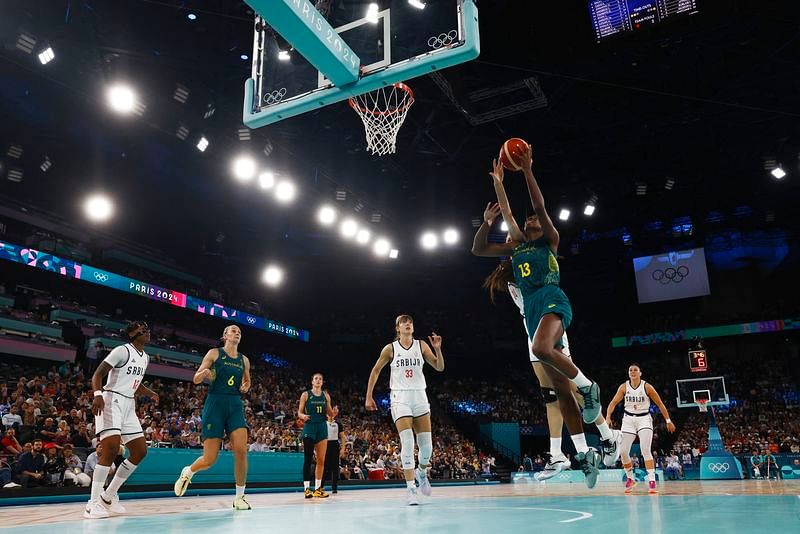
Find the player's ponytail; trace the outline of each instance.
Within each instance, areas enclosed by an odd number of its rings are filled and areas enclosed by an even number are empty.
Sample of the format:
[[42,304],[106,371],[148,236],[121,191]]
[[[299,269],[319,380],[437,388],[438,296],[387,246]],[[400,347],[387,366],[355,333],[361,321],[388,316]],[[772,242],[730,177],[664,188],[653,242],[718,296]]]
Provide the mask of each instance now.
[[499,291],[508,293],[508,283],[513,282],[514,280],[512,264],[511,259],[505,259],[495,269],[495,270],[486,277],[483,283],[483,287],[489,291],[491,303],[495,303],[495,292]]

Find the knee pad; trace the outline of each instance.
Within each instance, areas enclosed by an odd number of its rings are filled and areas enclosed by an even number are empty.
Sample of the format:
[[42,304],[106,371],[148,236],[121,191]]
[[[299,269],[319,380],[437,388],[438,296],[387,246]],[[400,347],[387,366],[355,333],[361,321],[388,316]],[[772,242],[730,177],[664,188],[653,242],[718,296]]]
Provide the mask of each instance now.
[[413,430],[407,429],[399,433],[401,448],[400,456],[403,469],[414,469],[414,437]]
[[429,465],[432,454],[432,432],[422,432],[417,434],[417,442],[419,449],[418,455],[419,465],[421,466],[425,466]]
[[554,389],[547,387],[541,387],[540,390],[544,400],[545,404],[553,403],[558,401],[558,397]]

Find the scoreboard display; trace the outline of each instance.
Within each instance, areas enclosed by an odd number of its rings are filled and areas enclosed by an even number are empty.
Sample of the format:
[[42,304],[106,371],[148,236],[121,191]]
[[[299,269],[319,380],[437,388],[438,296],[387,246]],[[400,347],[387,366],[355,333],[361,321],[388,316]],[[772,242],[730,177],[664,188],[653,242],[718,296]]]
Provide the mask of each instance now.
[[665,20],[697,13],[697,0],[589,0],[589,7],[594,31],[597,42],[619,34],[635,32],[659,24]]
[[689,359],[689,363],[690,371],[694,373],[703,372],[708,372],[708,365],[707,354],[705,350],[699,349],[697,350],[690,350],[688,353]]

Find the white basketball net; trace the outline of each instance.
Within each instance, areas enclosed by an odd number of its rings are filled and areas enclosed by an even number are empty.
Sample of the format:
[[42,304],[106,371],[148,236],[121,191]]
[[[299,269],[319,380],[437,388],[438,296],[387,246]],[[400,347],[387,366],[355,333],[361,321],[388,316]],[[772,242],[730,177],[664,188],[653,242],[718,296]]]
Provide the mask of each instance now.
[[367,150],[374,155],[384,155],[394,153],[396,149],[396,137],[414,100],[413,91],[406,85],[402,83],[396,83],[349,99],[349,104],[357,113],[364,124],[367,142]]

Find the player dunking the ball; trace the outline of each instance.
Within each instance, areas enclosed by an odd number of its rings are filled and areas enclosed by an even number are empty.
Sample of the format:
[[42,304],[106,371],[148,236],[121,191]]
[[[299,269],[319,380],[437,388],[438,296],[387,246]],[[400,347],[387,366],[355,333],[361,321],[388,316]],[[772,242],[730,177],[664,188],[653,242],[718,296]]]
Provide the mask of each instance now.
[[250,371],[250,363],[247,357],[237,350],[242,338],[240,327],[230,324],[224,330],[222,335],[223,347],[209,350],[193,378],[193,384],[200,384],[208,379],[210,383],[202,414],[203,455],[188,466],[184,467],[174,486],[176,497],[184,495],[195,473],[208,469],[215,464],[226,432],[231,442],[234,456],[235,485],[236,496],[232,507],[237,510],[250,510],[251,508],[244,495],[247,475],[248,428],[244,414],[244,406],[240,395],[247,392],[251,386]]
[[599,386],[584,375],[571,359],[560,350],[563,346],[562,337],[572,319],[572,308],[566,295],[559,286],[560,274],[556,253],[560,237],[545,209],[544,198],[532,172],[532,149],[526,143],[521,158],[521,165],[536,215],[526,218],[524,231],[519,228],[513,216],[503,184],[504,177],[503,164],[495,159],[491,174],[499,206],[488,205],[487,211],[497,215],[498,207],[508,225],[512,241],[504,244],[491,244],[487,242],[489,227],[483,223],[475,239],[479,246],[472,251],[478,256],[497,257],[511,256],[515,282],[522,295],[525,321],[533,355],[543,363],[550,378],[558,400],[560,410],[577,451],[576,457],[586,477],[587,487],[594,487],[599,473],[599,455],[587,446],[580,418],[580,413],[568,381],[574,383],[584,402],[583,419],[588,425],[596,421],[601,412]]
[[[92,411],[95,417],[95,433],[103,448],[92,476],[91,497],[85,509],[84,517],[88,519],[105,518],[112,514],[123,514],[127,510],[119,503],[118,490],[138,466],[147,454],[147,447],[143,431],[136,412],[135,399],[137,395],[149,396],[156,406],[160,396],[142,384],[149,362],[149,356],[144,351],[144,345],[150,341],[150,331],[148,325],[142,321],[128,323],[126,330],[128,342],[113,349],[99,365],[92,377],[94,396]],[[103,492],[103,488],[113,461],[119,453],[121,442],[129,450],[129,457],[120,464],[112,481]],[[101,385],[107,374],[105,386]]]
[[[412,506],[419,504],[415,477],[419,485],[419,491],[426,496],[431,495],[431,485],[427,475],[427,468],[430,462],[433,448],[431,426],[430,407],[426,393],[426,383],[423,371],[425,361],[439,372],[443,372],[445,364],[442,349],[442,338],[435,333],[428,337],[429,344],[422,340],[413,339],[414,327],[413,318],[409,315],[399,315],[395,322],[396,337],[395,342],[385,345],[369,376],[365,404],[366,408],[371,411],[376,411],[377,407],[373,397],[373,390],[381,371],[387,364],[391,364],[390,387],[390,406],[392,416],[399,434],[401,450],[400,455],[407,487],[407,503]],[[414,471],[414,433],[417,441],[419,467]]]
[[671,433],[675,431],[675,427],[670,418],[667,409],[659,395],[651,385],[641,379],[641,367],[634,362],[628,369],[629,380],[619,386],[617,391],[607,408],[607,420],[611,422],[611,415],[618,404],[624,399],[624,412],[621,428],[623,434],[622,455],[623,466],[627,476],[625,487],[625,493],[631,493],[636,484],[630,456],[631,447],[637,436],[639,437],[641,451],[645,461],[648,480],[648,492],[652,494],[658,494],[655,471],[655,463],[652,455],[653,423],[650,412],[651,400],[659,409],[666,422],[667,430]]

